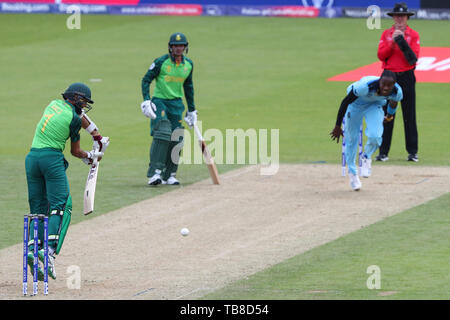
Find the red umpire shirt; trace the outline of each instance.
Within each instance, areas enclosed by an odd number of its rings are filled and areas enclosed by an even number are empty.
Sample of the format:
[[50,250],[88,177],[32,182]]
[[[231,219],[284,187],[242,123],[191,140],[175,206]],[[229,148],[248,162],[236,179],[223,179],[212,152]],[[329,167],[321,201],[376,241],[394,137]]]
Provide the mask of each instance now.
[[[378,57],[381,62],[382,60],[382,68],[390,70],[394,72],[402,72],[410,70],[415,68],[415,64],[413,65],[409,65],[403,53],[392,37],[392,35],[395,30],[393,25],[392,28],[388,29],[383,32],[379,43],[378,52]],[[412,50],[415,54],[417,58],[419,57],[420,45],[419,33],[407,26],[404,33],[404,37],[406,41]]]

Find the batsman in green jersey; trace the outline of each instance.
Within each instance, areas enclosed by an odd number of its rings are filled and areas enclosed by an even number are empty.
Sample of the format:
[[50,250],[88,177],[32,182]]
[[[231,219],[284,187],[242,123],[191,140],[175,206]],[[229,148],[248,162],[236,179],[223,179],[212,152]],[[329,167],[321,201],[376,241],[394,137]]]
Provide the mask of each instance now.
[[[197,113],[194,102],[193,76],[193,62],[183,55],[189,51],[187,37],[181,33],[175,33],[170,36],[168,45],[169,53],[155,59],[142,80],[142,93],[144,101],[141,105],[141,109],[144,115],[150,119],[150,135],[154,137],[150,149],[150,161],[147,175],[149,179],[148,184],[155,186],[161,184],[178,185],[179,181],[176,178],[179,157],[181,150],[173,149],[177,146],[182,146],[184,128],[182,126],[182,115],[185,109],[182,99],[184,94],[188,108],[185,119],[190,128],[197,122]],[[150,85],[153,80],[156,82],[152,98],[150,98]]]
[[[68,164],[63,153],[66,143],[70,137],[71,144],[71,155],[80,158],[87,164],[91,164],[96,156],[100,161],[109,142],[109,138],[100,135],[96,126],[85,114],[84,109],[90,109],[92,104],[90,88],[81,83],[74,83],[68,87],[62,95],[64,100],[59,99],[51,101],[44,111],[43,115],[36,128],[30,151],[26,157],[25,164],[28,189],[28,201],[31,214],[43,214],[49,217],[48,235],[49,253],[48,267],[49,275],[54,279],[56,278],[55,263],[55,255],[59,253],[71,219],[72,203],[66,171]],[[79,132],[82,127],[90,133],[94,141],[93,150],[88,153],[80,148],[80,136]],[[39,220],[39,231],[38,256],[40,261],[38,273],[38,280],[43,280],[42,264],[44,259],[43,246],[43,222]],[[31,270],[33,262],[34,240],[31,236],[28,243],[29,251],[27,259]]]

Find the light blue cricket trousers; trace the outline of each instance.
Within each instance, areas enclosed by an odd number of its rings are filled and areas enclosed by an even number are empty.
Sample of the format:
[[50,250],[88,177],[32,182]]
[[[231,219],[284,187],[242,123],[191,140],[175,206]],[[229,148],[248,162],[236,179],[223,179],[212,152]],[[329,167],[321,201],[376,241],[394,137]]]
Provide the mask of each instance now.
[[378,149],[382,142],[384,112],[381,105],[377,104],[364,105],[350,104],[346,112],[345,117],[344,138],[345,136],[345,157],[349,172],[357,175],[356,157],[358,148],[359,138],[359,130],[363,119],[365,119],[366,125],[365,136],[366,134],[367,140],[363,152],[368,159],[371,159],[372,154]]

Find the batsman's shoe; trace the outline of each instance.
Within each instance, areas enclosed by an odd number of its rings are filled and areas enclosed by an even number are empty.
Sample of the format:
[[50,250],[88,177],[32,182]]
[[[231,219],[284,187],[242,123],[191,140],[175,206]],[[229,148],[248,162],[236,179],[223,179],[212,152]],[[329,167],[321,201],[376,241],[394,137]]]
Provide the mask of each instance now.
[[159,173],[155,173],[152,177],[149,178],[148,185],[150,185],[154,186],[158,185],[162,183],[162,179],[160,174]]
[[[55,262],[55,258],[53,255],[49,254],[48,257],[48,274],[51,278],[56,279]],[[39,249],[38,255],[39,259],[42,264],[42,271],[40,268],[38,271],[38,280],[43,281],[44,279],[44,271],[43,273],[44,267],[44,251],[42,248],[40,251]],[[41,278],[41,274],[39,273],[42,273],[42,280]]]
[[52,279],[56,279],[56,275],[55,260],[55,256],[50,254],[48,256],[48,274]]
[[[27,262],[30,270],[31,275],[33,276],[34,270],[34,253],[32,252],[28,252],[27,258]],[[38,261],[38,281],[43,281],[44,279],[44,273],[39,262],[39,258]],[[38,253],[38,258],[39,256],[39,251]]]
[[409,154],[407,160],[409,161],[418,162],[419,160],[417,154]]
[[166,180],[162,180],[162,184],[173,185],[180,185],[180,183],[176,178],[174,175],[172,175]]
[[362,159],[361,176],[365,178],[366,178],[370,177],[371,173],[371,166],[372,160],[367,158],[365,155]]
[[376,161],[382,161],[384,162],[388,160],[389,159],[387,155],[383,154],[379,154],[376,158]]
[[350,172],[349,171],[350,184],[351,188],[355,191],[359,191],[360,190],[362,185],[360,181],[359,176],[354,174]]

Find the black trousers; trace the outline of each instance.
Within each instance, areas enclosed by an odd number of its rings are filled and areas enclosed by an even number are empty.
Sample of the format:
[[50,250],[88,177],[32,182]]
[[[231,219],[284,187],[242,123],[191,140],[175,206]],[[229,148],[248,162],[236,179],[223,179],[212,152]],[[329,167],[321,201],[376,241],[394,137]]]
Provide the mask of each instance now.
[[[416,117],[416,94],[415,90],[416,78],[415,78],[414,69],[401,73],[396,73],[397,77],[397,82],[403,90],[403,99],[401,102],[401,106],[404,125],[405,143],[407,154],[416,154],[418,151],[418,135]],[[378,153],[388,155],[390,149],[395,119],[395,114],[394,119],[390,122],[384,124],[384,128],[381,146]]]

